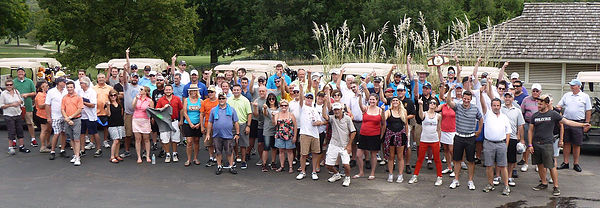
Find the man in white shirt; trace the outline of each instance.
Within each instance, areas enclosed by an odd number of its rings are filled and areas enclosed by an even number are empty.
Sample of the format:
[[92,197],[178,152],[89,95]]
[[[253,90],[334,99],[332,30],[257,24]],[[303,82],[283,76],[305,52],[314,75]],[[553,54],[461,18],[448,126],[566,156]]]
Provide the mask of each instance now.
[[189,83],[190,81],[190,74],[186,71],[187,65],[185,61],[181,60],[177,68],[175,67],[175,63],[177,59],[177,55],[175,54],[172,58],[171,66],[172,72],[172,76],[173,76],[177,73],[181,74],[181,78],[180,83],[183,85],[185,85]]
[[[306,175],[306,170],[305,172],[306,164],[305,163],[309,153],[320,154],[319,141],[319,131],[318,126],[326,124],[326,121],[321,121],[319,118],[318,120],[319,114],[313,106],[314,95],[311,93],[307,93],[306,95],[300,98],[301,114],[299,122],[302,126],[298,134],[300,135],[300,155],[301,153],[300,162],[301,170],[300,174],[296,177],[297,181],[303,179]],[[319,167],[319,161],[313,158],[312,163],[312,176],[311,174],[313,180],[318,180],[318,176],[316,170],[317,167]]]
[[61,148],[60,155],[63,157],[67,157],[65,150],[66,144],[66,138],[64,126],[64,122],[61,110],[61,104],[63,97],[67,94],[66,85],[66,80],[63,78],[55,78],[56,87],[49,90],[46,97],[45,101],[46,109],[51,109],[46,111],[47,113],[47,122],[51,123],[53,131],[53,136],[51,142],[51,149],[49,159],[54,161],[55,157],[55,150],[57,141],[60,135],[61,141]]
[[86,135],[90,135],[93,138],[89,144],[85,146],[85,142],[81,142],[81,148],[82,152],[85,152],[85,149],[91,149],[96,148],[96,153],[95,151],[94,157],[100,157],[102,154],[102,144],[99,135],[97,131],[97,105],[97,94],[95,90],[90,87],[91,83],[90,78],[85,77],[80,80],[80,85],[81,89],[77,94],[82,97],[84,106],[81,113],[81,133],[80,137],[82,141]]
[[[567,119],[582,123],[589,123],[591,118],[591,111],[592,107],[589,95],[581,91],[581,87],[582,83],[577,79],[573,79],[569,84],[571,89],[571,92],[566,93],[559,102],[557,106],[558,109],[564,109],[563,116]],[[582,144],[584,133],[590,129],[588,128],[565,126],[564,129],[564,145],[563,152],[564,162],[557,169],[569,169],[569,159],[571,152],[572,147],[573,161],[573,169],[578,172],[581,172],[582,170],[579,164],[580,148]],[[559,146],[563,146],[560,143]]]
[[485,139],[483,143],[483,154],[485,158],[486,174],[488,179],[488,183],[483,190],[485,192],[493,191],[495,188],[493,184],[494,172],[494,165],[500,169],[501,174],[505,187],[502,193],[504,195],[510,195],[510,189],[508,183],[508,173],[506,168],[507,164],[507,148],[512,130],[508,118],[500,112],[501,106],[501,100],[497,98],[492,99],[491,104],[491,113],[487,107],[487,103],[481,95],[482,111],[484,115],[484,121],[486,124],[484,128]]

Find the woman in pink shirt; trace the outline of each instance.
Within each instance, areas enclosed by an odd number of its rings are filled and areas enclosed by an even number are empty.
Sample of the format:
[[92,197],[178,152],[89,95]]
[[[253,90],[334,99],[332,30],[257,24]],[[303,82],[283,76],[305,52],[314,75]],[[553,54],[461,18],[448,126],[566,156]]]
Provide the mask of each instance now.
[[135,143],[136,151],[138,159],[137,162],[138,164],[142,163],[141,154],[141,142],[143,138],[146,154],[146,159],[149,164],[151,161],[149,154],[150,154],[150,141],[151,125],[150,120],[146,112],[146,108],[153,108],[154,104],[150,97],[150,91],[149,87],[145,86],[140,89],[138,96],[135,97],[133,101],[134,110],[132,122],[132,130],[134,134],[135,138]]

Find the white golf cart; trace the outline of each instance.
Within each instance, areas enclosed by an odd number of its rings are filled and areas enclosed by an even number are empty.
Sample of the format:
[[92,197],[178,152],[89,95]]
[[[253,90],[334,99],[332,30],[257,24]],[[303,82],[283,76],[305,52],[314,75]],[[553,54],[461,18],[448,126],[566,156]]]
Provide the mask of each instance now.
[[587,72],[579,72],[577,77],[582,83],[582,91],[583,91],[590,96],[592,104],[592,115],[590,121],[592,128],[585,134],[581,148],[584,149],[600,149],[600,99],[597,97],[598,93],[595,89],[599,85],[596,83],[600,83],[600,71],[589,71]]

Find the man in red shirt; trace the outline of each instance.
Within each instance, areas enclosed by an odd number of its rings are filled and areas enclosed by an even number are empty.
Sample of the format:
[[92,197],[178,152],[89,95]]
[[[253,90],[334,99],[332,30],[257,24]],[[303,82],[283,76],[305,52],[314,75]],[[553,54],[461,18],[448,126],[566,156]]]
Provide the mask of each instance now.
[[173,107],[171,116],[172,122],[171,124],[176,131],[164,132],[160,132],[160,138],[162,142],[163,146],[163,150],[166,152],[165,163],[171,163],[171,158],[170,147],[173,146],[173,151],[172,158],[173,162],[178,162],[177,145],[180,141],[179,123],[180,117],[180,111],[182,110],[183,106],[181,102],[181,98],[173,95],[173,87],[170,85],[166,85],[164,89],[164,96],[157,101],[156,108],[161,110],[169,106]]

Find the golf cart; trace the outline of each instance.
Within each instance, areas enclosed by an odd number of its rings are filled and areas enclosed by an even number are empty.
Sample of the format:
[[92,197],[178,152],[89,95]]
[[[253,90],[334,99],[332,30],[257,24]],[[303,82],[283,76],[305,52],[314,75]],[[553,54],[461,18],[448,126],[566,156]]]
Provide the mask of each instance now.
[[[6,80],[16,78],[16,72],[19,67],[25,68],[25,72],[30,71],[31,73],[29,78],[36,84],[38,80],[42,80],[44,79],[43,72],[41,78],[37,75],[40,70],[44,72],[46,67],[37,62],[0,62],[0,74],[2,74],[0,77],[0,88],[4,89]],[[5,71],[11,70],[7,74]]]
[[[582,91],[586,91],[586,94],[590,95],[590,97],[592,104],[592,113],[590,121],[592,127],[589,131],[584,134],[583,142],[581,146],[582,149],[600,149],[600,99],[594,95],[598,94],[594,91],[594,83],[600,83],[600,72],[596,71],[590,71],[588,72],[579,72],[577,77],[582,83]],[[588,89],[585,89],[587,82]]]
[[[132,65],[134,64],[138,66],[138,69],[143,69],[146,65],[150,66],[152,70],[157,72],[160,73],[167,69],[168,65],[165,61],[161,59],[145,58],[131,58],[130,60],[130,64]],[[113,59],[107,62],[97,64],[95,68],[99,70],[103,70],[107,69],[109,65],[111,65],[119,69],[123,69],[123,68],[126,63],[126,59]]]

